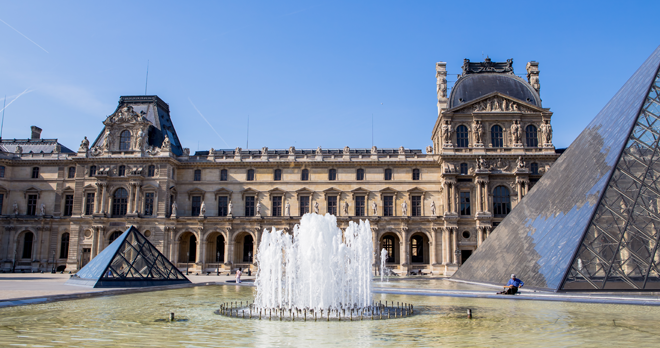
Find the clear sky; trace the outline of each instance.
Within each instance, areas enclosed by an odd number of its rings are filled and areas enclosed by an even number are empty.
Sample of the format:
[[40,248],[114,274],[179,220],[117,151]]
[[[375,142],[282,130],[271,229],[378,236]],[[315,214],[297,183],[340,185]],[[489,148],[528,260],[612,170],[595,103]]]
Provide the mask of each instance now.
[[77,150],[83,135],[93,139],[102,131],[102,121],[115,110],[120,95],[144,95],[146,71],[149,62],[148,94],[156,94],[170,105],[172,119],[183,146],[194,150],[246,147],[247,120],[249,115],[249,148],[302,148],[366,148],[372,145],[371,125],[374,118],[374,144],[380,148],[404,147],[422,149],[431,144],[431,131],[437,117],[435,62],[447,61],[450,85],[455,81],[464,57],[477,62],[488,56],[496,62],[514,58],[514,73],[524,76],[526,61],[539,61],[542,104],[553,111],[554,140],[556,147],[567,147],[648,56],[660,43],[657,26],[660,2],[556,1],[540,2],[490,1],[313,1],[0,1],[0,98],[7,94],[3,138],[27,138],[31,124],[43,128],[42,138],[58,138],[66,146]]

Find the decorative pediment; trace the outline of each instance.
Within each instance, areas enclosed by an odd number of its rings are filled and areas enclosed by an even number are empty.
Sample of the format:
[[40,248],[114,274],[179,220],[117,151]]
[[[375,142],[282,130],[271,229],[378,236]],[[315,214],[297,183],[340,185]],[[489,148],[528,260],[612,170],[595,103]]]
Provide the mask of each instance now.
[[271,197],[274,195],[276,195],[277,196],[286,194],[286,191],[283,190],[277,187],[276,187],[272,189],[268,191],[268,192]]
[[385,187],[387,188],[384,188],[379,191],[381,194],[386,193],[397,193],[398,191],[390,187]]
[[447,111],[459,114],[486,113],[496,112],[519,113],[531,113],[544,112],[547,110],[502,94],[498,92],[494,92],[487,95],[469,102],[468,103]]
[[368,195],[371,191],[368,190],[361,187],[359,187],[355,189],[350,191],[352,195],[353,199],[356,195]]
[[245,199],[246,196],[258,196],[260,192],[254,189],[250,188],[246,188],[245,190],[241,191],[242,199]]
[[414,187],[414,188],[408,190],[407,192],[410,193],[423,193],[426,191],[418,187]]
[[314,191],[308,188],[304,187],[295,191],[296,193],[297,198],[298,198],[302,195],[311,195],[315,192]]
[[28,195],[35,194],[36,194],[38,199],[40,199],[40,196],[41,190],[38,189],[33,187],[30,187],[24,191],[24,196],[27,200]]
[[135,112],[132,106],[128,105],[124,105],[124,106],[118,109],[115,113],[111,115],[103,122],[106,126],[115,124],[130,123],[135,123],[150,122],[143,116]]
[[205,191],[197,187],[187,191],[188,199],[190,200],[192,196],[196,196],[200,195],[203,197],[205,193]]
[[324,193],[324,197],[328,198],[326,197],[329,195],[337,195],[341,194],[342,191],[336,188],[332,187],[322,191]]

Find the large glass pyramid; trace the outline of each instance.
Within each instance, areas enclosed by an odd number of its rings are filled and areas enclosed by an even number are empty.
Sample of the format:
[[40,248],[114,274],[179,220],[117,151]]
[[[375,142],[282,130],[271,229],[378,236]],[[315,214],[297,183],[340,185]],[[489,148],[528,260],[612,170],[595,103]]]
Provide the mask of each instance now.
[[188,279],[161,253],[132,225],[119,237],[72,277],[65,284],[88,286],[96,288],[105,287],[137,287],[191,283]]
[[454,275],[453,279],[499,284],[504,284],[513,272],[524,281],[527,287],[550,290],[611,291],[615,290],[636,291],[660,289],[660,251],[658,247],[660,236],[660,143],[660,76],[658,70],[660,63],[660,46],[626,83],[527,195],[482,245]]

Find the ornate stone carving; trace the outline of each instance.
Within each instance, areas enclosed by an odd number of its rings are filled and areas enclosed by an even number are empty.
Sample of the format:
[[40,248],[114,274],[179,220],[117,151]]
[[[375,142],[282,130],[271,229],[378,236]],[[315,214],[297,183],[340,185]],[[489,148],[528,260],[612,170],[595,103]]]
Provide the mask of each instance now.
[[261,154],[263,155],[267,155],[268,153],[268,147],[262,147]]
[[374,201],[372,201],[372,215],[376,216],[377,214],[377,203]]
[[402,214],[403,216],[407,216],[408,214],[408,210],[407,212],[408,206],[406,201],[405,201],[403,202],[402,202],[401,206],[402,210]]
[[205,217],[206,208],[205,205],[205,201],[202,201],[200,208],[200,212],[199,216],[201,217]]
[[431,208],[431,212],[432,216],[436,216],[436,206],[434,201],[432,201],[430,206]]
[[80,146],[79,151],[83,151],[87,152],[89,149],[89,141],[86,136],[85,136],[83,140],[81,142]]
[[171,214],[171,218],[177,218],[177,214],[178,206],[175,200],[174,202],[173,200],[171,208],[172,210]]
[[535,111],[528,107],[521,105],[518,103],[505,98],[499,96],[495,96],[467,106],[456,111],[456,113],[490,112],[512,112],[531,113]]
[[372,146],[371,150],[371,154],[374,155],[378,154],[377,153],[377,148],[376,146]]
[[317,214],[319,214],[319,205],[318,201],[314,203],[314,212]]
[[462,67],[463,75],[477,73],[486,73],[490,72],[505,73],[513,74],[513,59],[509,59],[505,62],[492,62],[488,56],[483,62],[477,62],[473,63],[468,59],[464,59],[464,63]]
[[44,203],[43,202],[40,206],[40,208],[39,215],[41,216],[45,216],[46,214],[46,208]]
[[171,149],[171,143],[169,138],[167,134],[166,134],[162,143],[161,148],[162,151],[170,151]]
[[15,149],[15,153],[17,154],[21,154],[23,153],[23,149],[22,146],[18,145],[17,145]]
[[231,200],[228,203],[228,216],[232,216],[233,210],[233,204]]
[[316,155],[322,155],[322,150],[321,146],[318,146],[317,150],[316,148]]
[[185,156],[189,156],[190,154],[190,149],[188,148],[184,148],[183,151],[183,155]]
[[549,120],[544,120],[544,122],[540,127],[542,133],[544,145],[551,145],[552,143],[553,130]]
[[350,153],[350,148],[347,146],[345,146],[343,150],[343,154],[345,155],[349,155]]
[[290,215],[290,205],[288,201],[287,201],[285,205],[285,216],[289,217]]
[[514,145],[517,144],[521,144],[521,131],[520,122],[515,120],[514,120],[512,125],[511,126],[511,130],[512,138]]
[[19,215],[19,208],[17,202],[14,202],[12,206],[12,210],[14,216]]
[[477,144],[481,144],[481,148],[483,145],[483,135],[484,133],[483,126],[480,120],[476,120],[473,124],[473,131],[475,139],[475,146],[477,146]]
[[451,139],[452,127],[449,120],[445,120],[444,124],[442,126],[442,132],[443,142],[444,146],[451,144]]
[[426,147],[426,153],[428,154],[432,154],[433,152],[433,146],[430,145]]
[[401,145],[398,151],[399,154],[405,154],[405,148],[402,146]]
[[295,148],[294,146],[290,146],[289,149],[289,153],[290,155],[294,155],[295,153]]
[[517,160],[517,168],[521,169],[525,168],[525,162],[522,157],[523,156],[519,156]]

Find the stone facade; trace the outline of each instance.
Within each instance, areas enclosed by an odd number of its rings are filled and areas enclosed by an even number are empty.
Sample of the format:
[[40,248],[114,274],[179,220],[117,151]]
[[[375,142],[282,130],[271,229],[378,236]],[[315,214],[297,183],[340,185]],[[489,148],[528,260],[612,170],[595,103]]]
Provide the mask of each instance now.
[[[180,145],[169,114],[169,106],[156,96],[122,96],[116,111],[103,122],[104,128],[92,144],[85,138],[75,153],[53,139],[40,139],[40,128],[28,139],[1,140],[0,185],[2,234],[0,249],[0,267],[4,270],[78,270],[129,226],[134,225],[179,268],[203,273],[255,266],[257,243],[266,227],[291,231],[303,212],[336,214],[339,226],[345,229],[350,221],[370,219],[376,249],[386,248],[390,254],[386,263],[397,273],[420,272],[451,275],[559,156],[552,145],[551,112],[540,106],[538,63],[528,62],[528,82],[516,77],[506,64],[487,62],[466,64],[451,93],[473,93],[460,85],[474,76],[514,79],[512,90],[527,88],[534,101],[496,88],[472,99],[454,103],[447,96],[446,63],[436,63],[438,118],[432,133],[433,146],[428,146],[425,153],[401,147],[397,149],[294,149],[228,149],[191,152]],[[477,63],[486,69],[474,72]]]

